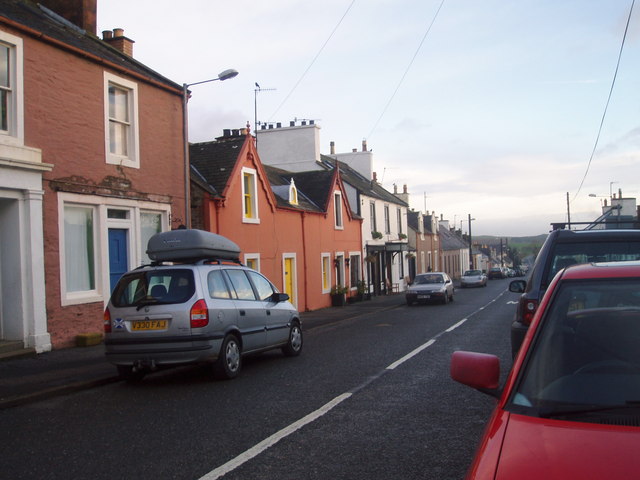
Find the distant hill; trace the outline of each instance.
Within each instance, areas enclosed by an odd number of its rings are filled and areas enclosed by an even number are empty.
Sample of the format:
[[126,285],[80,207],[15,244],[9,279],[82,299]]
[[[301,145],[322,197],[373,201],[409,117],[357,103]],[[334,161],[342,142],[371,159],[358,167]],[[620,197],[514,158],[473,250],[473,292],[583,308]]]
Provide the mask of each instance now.
[[527,245],[531,244],[542,245],[549,234],[542,234],[535,236],[509,237],[486,236],[473,236],[473,243],[476,244],[480,243],[488,245],[499,245],[502,239],[503,244],[516,245],[520,245],[524,244]]

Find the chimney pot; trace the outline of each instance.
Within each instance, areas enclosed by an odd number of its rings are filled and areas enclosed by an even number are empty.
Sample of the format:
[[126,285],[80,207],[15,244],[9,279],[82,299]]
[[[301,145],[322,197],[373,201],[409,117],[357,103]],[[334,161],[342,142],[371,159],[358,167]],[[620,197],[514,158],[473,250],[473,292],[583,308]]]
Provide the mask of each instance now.
[[230,136],[231,134],[231,129],[223,129],[223,136],[226,137]]
[[307,126],[305,125],[307,124],[305,120],[303,120],[302,122],[301,120],[301,125],[303,126]]
[[124,35],[124,29],[120,28],[114,28],[113,31],[114,37],[123,37]]
[[103,40],[111,39],[113,36],[113,32],[110,30],[105,30],[102,32],[103,36]]
[[408,193],[407,189],[407,185],[405,183],[403,186],[403,193],[406,194]]
[[310,120],[309,123],[310,125],[314,125],[315,123],[315,121],[314,120]]
[[335,155],[335,143],[336,142],[332,141],[330,143],[330,153],[331,155]]
[[293,127],[295,126],[295,121],[291,121],[289,123],[290,125],[288,126]]
[[367,151],[367,143],[366,139],[363,139],[362,144],[362,151],[365,152]]
[[279,122],[277,123],[276,124],[276,128],[281,128],[282,126],[283,125]]
[[373,181],[376,182],[377,182],[377,173],[375,172],[373,172]]

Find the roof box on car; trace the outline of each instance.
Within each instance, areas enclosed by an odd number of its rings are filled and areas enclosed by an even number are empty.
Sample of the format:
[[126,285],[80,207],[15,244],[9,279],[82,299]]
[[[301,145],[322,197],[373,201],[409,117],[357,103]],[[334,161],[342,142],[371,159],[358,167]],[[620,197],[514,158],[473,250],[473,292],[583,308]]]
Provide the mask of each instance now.
[[179,229],[176,230],[158,233],[152,236],[148,241],[147,254],[151,260],[156,262],[169,261],[193,261],[218,259],[239,261],[240,248],[236,243],[218,234],[196,229]]

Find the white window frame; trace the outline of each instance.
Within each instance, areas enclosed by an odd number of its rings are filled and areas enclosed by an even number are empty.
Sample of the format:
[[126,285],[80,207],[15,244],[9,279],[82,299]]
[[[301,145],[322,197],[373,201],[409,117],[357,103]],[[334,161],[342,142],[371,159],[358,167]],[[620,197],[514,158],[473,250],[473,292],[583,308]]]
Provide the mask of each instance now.
[[388,235],[389,234],[391,233],[390,209],[390,207],[388,204],[384,204],[383,208],[384,218],[384,229],[385,229],[384,233]]
[[23,80],[23,42],[22,38],[0,31],[0,43],[9,47],[9,79],[10,85],[8,107],[8,131],[0,130],[0,143],[12,146],[24,146],[24,109]]
[[[350,288],[353,292],[353,290],[357,290],[358,282],[362,280],[362,262],[361,255],[362,255],[360,251],[350,251],[348,257],[350,261],[349,266]],[[351,283],[351,279],[354,266],[353,258],[356,258],[357,269],[360,274],[356,280],[355,284]]]
[[249,260],[255,260],[257,268],[253,269],[259,272],[261,271],[260,253],[248,253],[244,255],[244,265],[248,265]]
[[293,205],[298,205],[299,201],[298,200],[298,191],[294,181],[292,177],[291,182],[289,188],[289,202]]
[[345,254],[343,250],[339,252],[335,252],[334,257],[334,262],[338,259],[338,265],[333,264],[333,269],[336,273],[336,278],[335,280],[337,286],[338,284],[338,279],[341,278],[343,282],[340,286],[346,287],[350,287],[349,282],[350,279],[345,278]]
[[[132,168],[140,168],[139,135],[138,106],[138,87],[136,83],[114,75],[108,72],[104,72],[104,104],[105,126],[105,145],[106,163],[111,164],[119,165]],[[128,108],[130,128],[128,139],[127,150],[128,154],[125,156],[111,153],[110,144],[110,127],[109,104],[109,89],[110,85],[127,90],[130,94],[128,98]]]
[[[61,302],[62,306],[92,303],[101,301],[106,305],[110,294],[108,228],[124,228],[129,230],[128,250],[129,269],[139,266],[142,261],[141,254],[142,246],[140,213],[161,213],[161,231],[167,231],[170,227],[169,221],[171,210],[171,205],[107,197],[66,193],[58,193],[58,215],[60,282]],[[66,271],[64,211],[65,206],[74,206],[94,208],[94,248],[95,288],[91,290],[78,292],[67,292]],[[108,209],[129,210],[128,219],[108,219]]]
[[[259,211],[259,204],[257,196],[258,190],[258,180],[257,171],[254,169],[244,167],[241,169],[242,203],[241,202],[242,207],[241,211],[242,217],[242,222],[245,223],[260,224]],[[247,193],[245,190],[245,184],[244,180],[246,174],[252,176],[253,180],[251,187],[252,191],[249,193],[251,200],[252,216],[248,218],[245,214],[245,197]]]
[[344,230],[344,221],[342,209],[343,204],[342,197],[342,192],[338,190],[333,192],[334,208],[334,225],[336,230]]
[[[332,268],[331,257],[330,253],[326,252],[327,253],[321,253],[321,283],[322,293],[325,294],[330,293],[332,285]],[[325,274],[327,279],[327,283],[325,287],[324,282]]]

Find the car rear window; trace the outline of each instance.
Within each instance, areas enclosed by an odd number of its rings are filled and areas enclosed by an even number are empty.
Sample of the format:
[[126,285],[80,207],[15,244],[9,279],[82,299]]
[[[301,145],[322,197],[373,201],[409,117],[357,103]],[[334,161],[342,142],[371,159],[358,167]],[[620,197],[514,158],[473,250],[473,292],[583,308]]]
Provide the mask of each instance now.
[[566,267],[574,264],[600,262],[612,262],[640,260],[640,241],[621,240],[616,242],[612,241],[600,242],[559,243],[555,246],[547,273],[545,277],[544,287],[548,286],[551,281],[557,272]]
[[193,272],[188,269],[164,269],[159,270],[134,272],[122,277],[118,283],[112,295],[111,302],[116,307],[124,307],[157,304],[175,304],[184,303],[192,297],[195,290]]

